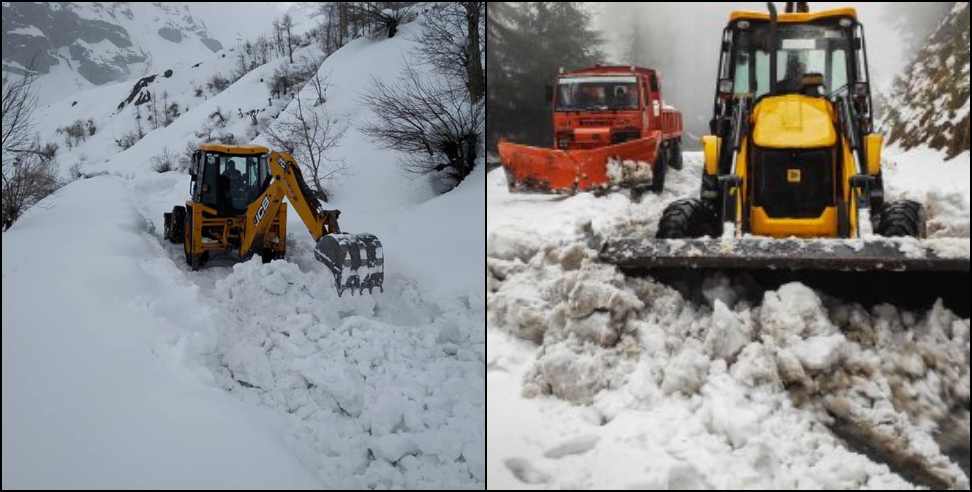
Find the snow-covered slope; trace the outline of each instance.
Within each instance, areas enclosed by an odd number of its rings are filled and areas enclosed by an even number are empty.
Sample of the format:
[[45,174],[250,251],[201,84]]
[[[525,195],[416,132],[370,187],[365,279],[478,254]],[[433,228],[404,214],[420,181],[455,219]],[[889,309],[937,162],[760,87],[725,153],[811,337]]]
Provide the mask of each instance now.
[[970,14],[968,2],[956,2],[952,10],[928,39],[911,64],[895,81],[889,95],[885,97],[884,107],[885,111],[879,126],[887,136],[889,143],[908,149],[925,146],[932,149],[945,151],[950,158],[970,149],[970,100],[969,83],[970,45],[969,30]]
[[[162,214],[185,199],[190,180],[183,173],[153,173],[150,159],[165,150],[179,151],[214,122],[210,116],[219,107],[227,121],[217,132],[233,133],[240,142],[252,137],[249,108],[270,119],[291,100],[268,100],[267,79],[283,58],[257,68],[221,92],[197,98],[191,87],[228,64],[217,54],[152,82],[155,95],[164,90],[188,109],[170,125],[152,132],[121,153],[112,141],[133,126],[128,104],[116,115],[118,103],[132,92],[133,82],[88,90],[75,106],[53,106],[43,111],[38,126],[56,136],[59,115],[77,107],[78,118],[96,118],[99,130],[79,146],[58,152],[62,167],[86,156],[83,172],[106,174],[73,182],[31,209],[3,237],[4,487],[57,486],[59,473],[76,485],[115,487],[138,486],[225,486],[395,488],[483,488],[485,484],[485,355],[482,224],[485,174],[479,170],[453,192],[434,198],[422,181],[409,181],[394,163],[400,157],[356,135],[360,119],[370,118],[357,97],[371,76],[393,81],[412,42],[397,37],[389,41],[358,40],[336,52],[321,69],[333,74],[329,100],[353,122],[340,152],[353,173],[333,184],[344,231],[377,233],[385,245],[385,293],[337,298],[329,272],[313,258],[313,241],[295,213],[289,215],[287,260],[263,264],[258,257],[244,263],[214,259],[206,269],[192,273],[185,265],[181,247],[162,240]],[[37,458],[51,446],[59,450],[48,460]],[[229,463],[247,469],[227,477]],[[227,422],[209,423],[210,415],[222,413]],[[294,56],[314,54],[310,46]],[[414,34],[418,24],[402,28]]]
[[[194,15],[189,6],[160,3],[38,2],[5,2],[3,20],[3,55],[4,71],[19,72],[33,60],[40,75],[36,87],[41,102],[52,102],[83,89],[171,68],[185,60],[186,53],[211,53],[222,49],[224,43],[209,35],[205,22]],[[264,29],[270,29],[266,19]]]
[[[623,193],[559,197],[509,194],[502,168],[487,174],[487,439],[487,475],[490,487],[546,489],[689,489],[734,488],[781,489],[968,488],[969,394],[969,322],[938,303],[914,312],[887,304],[866,308],[793,283],[767,289],[745,275],[704,278],[696,301],[652,277],[631,278],[600,262],[587,242],[592,235],[607,237],[621,233],[654,236],[663,205],[679,197],[697,196],[702,155],[686,152],[684,170],[669,173],[664,193],[633,202]],[[885,155],[885,182],[889,198],[912,198],[927,204],[929,236],[963,242],[968,255],[970,195],[968,152],[944,163],[944,153],[924,150]],[[887,456],[868,455],[863,450],[879,441]]]

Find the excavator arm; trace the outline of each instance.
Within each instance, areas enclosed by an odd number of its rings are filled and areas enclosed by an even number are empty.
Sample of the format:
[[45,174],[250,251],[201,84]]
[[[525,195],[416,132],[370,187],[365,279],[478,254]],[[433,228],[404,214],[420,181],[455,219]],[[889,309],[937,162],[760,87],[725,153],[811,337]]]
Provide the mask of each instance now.
[[262,195],[249,206],[246,214],[247,230],[253,232],[244,235],[241,247],[241,256],[253,250],[262,240],[285,197],[301,219],[316,242],[315,257],[331,270],[339,296],[346,290],[362,292],[366,289],[370,292],[376,287],[383,291],[383,252],[381,243],[374,234],[352,234],[342,233],[338,224],[339,210],[325,209],[306,183],[296,160],[288,152],[271,152],[269,159],[269,185]]

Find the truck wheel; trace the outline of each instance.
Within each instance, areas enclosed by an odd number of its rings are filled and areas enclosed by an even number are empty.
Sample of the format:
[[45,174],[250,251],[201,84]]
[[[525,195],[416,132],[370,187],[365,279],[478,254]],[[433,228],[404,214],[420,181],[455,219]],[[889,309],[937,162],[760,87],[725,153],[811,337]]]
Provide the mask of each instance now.
[[680,142],[674,141],[671,148],[672,150],[671,167],[676,170],[681,171],[683,168],[683,163]]
[[668,155],[671,148],[667,147],[665,149],[661,149],[661,151],[656,159],[655,166],[653,170],[653,177],[651,189],[655,194],[660,194],[664,189],[665,180],[667,172],[668,162],[669,160]]
[[171,236],[171,213],[164,213],[164,218],[163,222],[164,230],[163,235],[164,239],[168,240],[171,242],[175,242]]
[[185,226],[186,210],[184,206],[175,206],[171,214],[168,214],[170,217],[169,223],[166,228],[167,232],[167,236],[170,241],[177,244],[182,242],[185,232]]
[[718,221],[715,215],[700,199],[682,199],[669,204],[664,211],[660,220],[656,238],[663,239],[697,238],[704,236],[718,237]]
[[926,237],[925,213],[922,205],[914,201],[908,200],[902,200],[883,204],[875,233],[882,236],[889,237],[909,237],[922,238]]

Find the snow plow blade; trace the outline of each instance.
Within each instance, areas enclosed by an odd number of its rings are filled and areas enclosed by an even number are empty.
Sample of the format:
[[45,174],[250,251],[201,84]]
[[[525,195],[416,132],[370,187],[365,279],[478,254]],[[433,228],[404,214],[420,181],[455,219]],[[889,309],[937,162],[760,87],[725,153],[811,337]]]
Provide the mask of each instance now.
[[910,239],[878,239],[870,241],[831,239],[746,239],[724,242],[720,239],[648,239],[633,238],[608,242],[599,249],[599,260],[615,265],[628,276],[648,276],[678,289],[690,297],[702,291],[707,281],[715,276],[725,276],[744,285],[754,281],[762,289],[775,289],[786,283],[799,282],[838,298],[871,306],[887,303],[911,309],[927,309],[939,300],[959,316],[968,317],[970,309],[970,261],[968,256],[954,258],[944,252],[957,244],[948,241],[965,241],[964,250],[968,250],[968,239],[947,239],[945,244],[929,241],[930,245]]
[[969,272],[970,259],[966,257],[955,258],[938,256],[934,247],[924,246],[911,240],[879,239],[871,241],[814,239],[746,239],[727,241],[719,239],[625,239],[605,244],[600,253],[601,260],[617,265],[623,270],[646,270],[654,268],[704,268],[794,270],[882,271],[934,271]]
[[315,250],[315,258],[327,266],[334,276],[336,289],[340,297],[345,290],[350,290],[352,294],[357,290],[360,295],[366,288],[370,294],[375,286],[383,293],[383,256],[382,245],[378,238],[371,234],[357,234],[336,233],[325,235],[318,240]]
[[628,142],[591,149],[565,150],[542,148],[503,142],[498,145],[501,163],[505,170],[510,191],[566,194],[622,187],[648,186],[652,184],[653,166],[658,150],[660,139],[658,134]]

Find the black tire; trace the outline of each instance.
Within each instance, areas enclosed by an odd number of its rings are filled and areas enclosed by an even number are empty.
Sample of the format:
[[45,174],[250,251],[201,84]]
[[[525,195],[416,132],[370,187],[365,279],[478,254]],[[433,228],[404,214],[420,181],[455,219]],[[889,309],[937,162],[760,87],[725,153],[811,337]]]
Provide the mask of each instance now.
[[171,214],[167,214],[170,216],[170,220],[166,230],[167,238],[173,243],[177,244],[182,242],[185,232],[185,228],[186,210],[184,206],[175,206]]
[[883,204],[877,223],[875,233],[887,237],[909,237],[922,238],[926,237],[925,213],[922,205],[914,201],[908,200],[901,200]]
[[683,169],[683,163],[682,154],[680,146],[680,142],[674,140],[671,147],[671,168],[680,171]]
[[681,199],[668,205],[662,215],[656,235],[657,239],[671,239],[694,238],[705,236],[718,237],[718,220],[714,212],[699,199]]
[[175,242],[171,236],[172,229],[171,218],[172,213],[164,213],[163,226],[164,230],[163,235],[164,239],[168,240],[171,242]]
[[667,172],[670,148],[667,146],[659,150],[659,154],[656,158],[655,168],[653,170],[653,180],[650,188],[653,193],[659,194],[663,191]]

